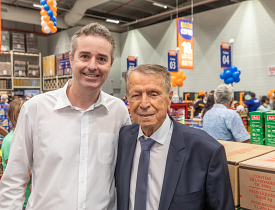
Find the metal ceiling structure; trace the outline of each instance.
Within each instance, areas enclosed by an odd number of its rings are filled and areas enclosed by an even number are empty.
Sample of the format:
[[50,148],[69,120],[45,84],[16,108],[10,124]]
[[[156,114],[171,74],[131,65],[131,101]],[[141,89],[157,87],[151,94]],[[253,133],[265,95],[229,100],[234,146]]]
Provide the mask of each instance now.
[[[238,3],[245,0],[57,0],[58,14],[57,25],[59,30],[67,29],[71,27],[84,25],[92,21],[103,22],[111,31],[122,32],[154,24],[176,18],[191,15],[192,5],[194,14]],[[22,22],[32,24],[39,25],[40,19],[39,8],[34,7],[33,4],[40,4],[40,0],[2,0],[2,19],[6,20]],[[119,24],[105,22],[107,19],[118,20]],[[24,18],[18,14],[23,12],[26,17]]]

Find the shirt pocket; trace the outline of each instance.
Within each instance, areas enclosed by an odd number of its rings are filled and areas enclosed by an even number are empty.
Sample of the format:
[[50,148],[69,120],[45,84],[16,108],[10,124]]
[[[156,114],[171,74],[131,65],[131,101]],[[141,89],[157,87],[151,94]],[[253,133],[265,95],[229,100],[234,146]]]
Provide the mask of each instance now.
[[98,159],[101,164],[108,165],[112,165],[116,163],[117,152],[118,142],[118,135],[114,134],[103,133],[99,133],[98,136]]

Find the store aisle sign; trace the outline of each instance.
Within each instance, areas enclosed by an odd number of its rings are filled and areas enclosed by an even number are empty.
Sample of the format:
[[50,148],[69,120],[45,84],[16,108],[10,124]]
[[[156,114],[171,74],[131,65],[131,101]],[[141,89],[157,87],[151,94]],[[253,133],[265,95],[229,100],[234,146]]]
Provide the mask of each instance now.
[[194,67],[194,44],[193,27],[193,23],[192,21],[180,18],[177,18],[177,47],[179,48],[178,59],[179,68],[189,69],[193,69]]
[[231,64],[231,49],[230,44],[226,42],[222,42],[222,44],[220,46],[221,64],[221,68],[230,68]]
[[177,59],[178,55],[177,57],[177,52],[173,50],[169,50],[168,57],[168,71],[173,72],[178,72],[178,63]]
[[127,71],[131,68],[135,68],[137,65],[137,58],[136,60],[135,56],[128,56],[127,61]]
[[275,66],[273,67],[269,67],[268,70],[268,75],[272,75],[275,76]]

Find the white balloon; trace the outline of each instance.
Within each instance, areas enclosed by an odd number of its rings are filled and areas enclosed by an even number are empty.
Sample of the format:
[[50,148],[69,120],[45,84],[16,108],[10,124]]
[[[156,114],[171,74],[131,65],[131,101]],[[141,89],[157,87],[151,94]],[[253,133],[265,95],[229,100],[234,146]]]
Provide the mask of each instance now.
[[41,21],[43,21],[43,16],[41,16]]
[[47,25],[48,24],[44,21],[42,21],[41,24],[42,27],[46,27]]
[[51,30],[50,29],[47,25],[46,27],[44,27],[45,34],[46,32],[47,34],[50,33]]
[[54,6],[57,6],[57,2],[55,0],[54,2]]

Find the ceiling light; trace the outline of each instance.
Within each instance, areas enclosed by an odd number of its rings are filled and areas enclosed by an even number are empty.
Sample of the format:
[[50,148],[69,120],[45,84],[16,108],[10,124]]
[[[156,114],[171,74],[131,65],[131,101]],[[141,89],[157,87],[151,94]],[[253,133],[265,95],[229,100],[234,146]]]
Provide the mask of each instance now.
[[168,7],[165,5],[163,5],[159,3],[154,2],[153,5],[156,6],[161,7],[166,9]]
[[117,20],[107,19],[106,22],[109,22],[118,24],[120,22]]
[[43,5],[33,4],[33,7],[36,7],[41,8],[42,6]]

